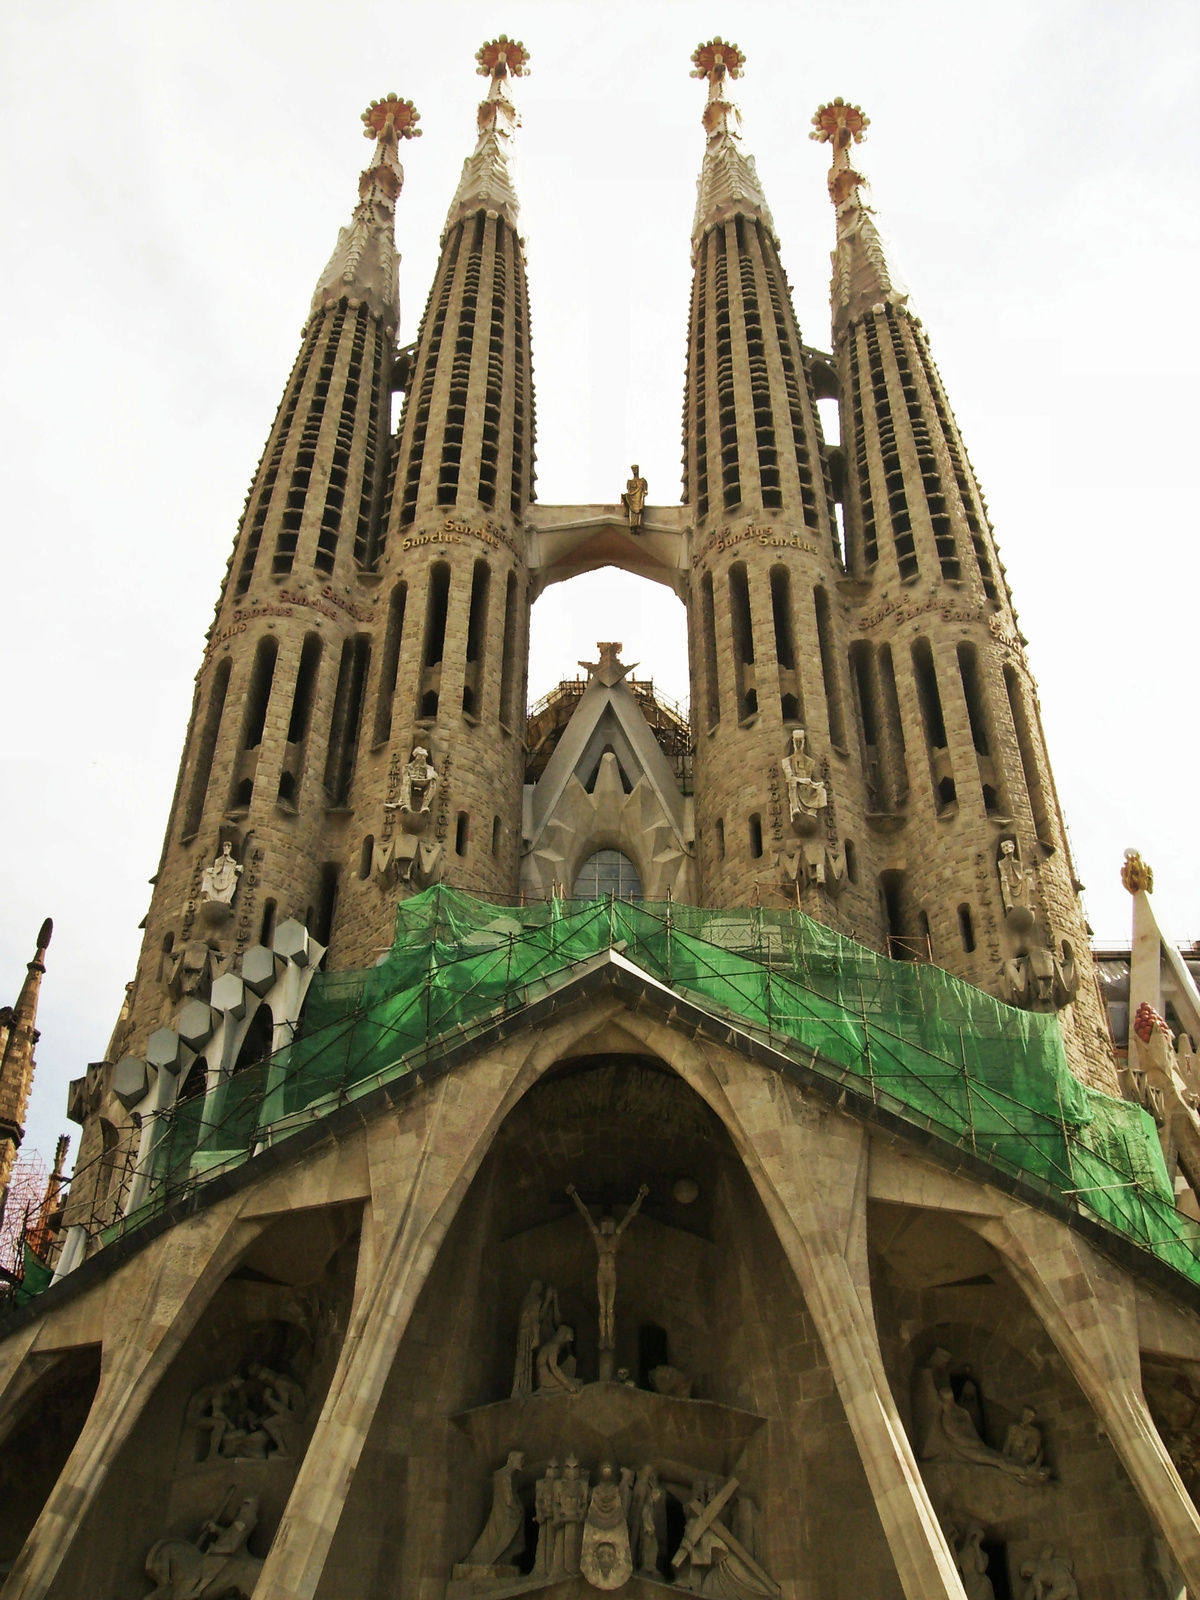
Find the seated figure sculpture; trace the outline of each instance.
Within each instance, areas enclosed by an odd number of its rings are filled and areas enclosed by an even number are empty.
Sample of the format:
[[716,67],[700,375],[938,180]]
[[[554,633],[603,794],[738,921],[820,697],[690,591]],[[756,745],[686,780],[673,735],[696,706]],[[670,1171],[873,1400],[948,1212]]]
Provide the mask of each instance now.
[[560,1392],[576,1393],[584,1386],[574,1375],[574,1357],[563,1358],[562,1353],[573,1341],[574,1333],[571,1327],[563,1325],[556,1330],[552,1339],[542,1344],[537,1353],[537,1389],[540,1394]]
[[1014,1477],[1024,1485],[1043,1486],[1050,1477],[1049,1469],[991,1448],[981,1439],[969,1414],[956,1400],[952,1389],[948,1384],[938,1389],[938,1408],[923,1447],[922,1458],[926,1460],[957,1461],[994,1468]]

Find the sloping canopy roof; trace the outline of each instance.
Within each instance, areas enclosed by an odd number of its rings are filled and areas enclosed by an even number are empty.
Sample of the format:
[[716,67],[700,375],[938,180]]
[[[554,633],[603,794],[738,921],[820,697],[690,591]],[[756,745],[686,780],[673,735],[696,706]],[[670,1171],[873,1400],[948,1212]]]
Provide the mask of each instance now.
[[671,1024],[755,1056],[766,1067],[798,1078],[833,1103],[889,1128],[925,1151],[1062,1217],[1154,1275],[1200,1283],[1200,1251],[1177,1212],[1153,1123],[1140,1107],[1087,1089],[1069,1071],[1056,1018],[1014,1010],[936,967],[891,961],[797,913],[756,909],[715,911],[669,903],[555,900],[515,910],[438,885],[400,904],[393,950],[372,970],[318,975],[310,993],[303,1038],[273,1057],[234,1076],[218,1120],[195,1100],[174,1107],[157,1151],[156,1196],[144,1210],[147,1219],[219,1172],[259,1161],[267,1144],[278,1149],[340,1113],[363,1114],[367,1103],[444,1070],[515,1030],[527,1029],[605,984],[630,985]]

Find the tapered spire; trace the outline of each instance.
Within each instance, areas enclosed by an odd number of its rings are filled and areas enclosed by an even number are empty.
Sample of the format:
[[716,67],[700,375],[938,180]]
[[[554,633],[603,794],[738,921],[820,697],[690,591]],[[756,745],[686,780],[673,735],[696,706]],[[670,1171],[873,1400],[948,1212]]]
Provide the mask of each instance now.
[[395,205],[404,183],[404,173],[398,157],[399,140],[420,137],[419,116],[412,103],[392,94],[372,104],[362,115],[365,137],[375,139],[374,155],[359,179],[360,200],[349,225],[339,231],[337,246],[316,287],[311,307],[313,314],[343,299],[365,305],[393,331],[398,323],[398,258],[394,235]]
[[463,217],[481,210],[503,217],[515,231],[520,208],[507,163],[515,131],[520,125],[519,114],[505,92],[507,79],[528,74],[529,55],[522,43],[503,36],[484,44],[477,53],[477,74],[490,78],[487,95],[479,104],[477,116],[478,136],[476,149],[464,164],[459,184],[448,214],[444,234]]
[[909,295],[875,223],[868,181],[855,167],[851,157],[852,146],[862,142],[870,122],[859,107],[845,103],[840,96],[814,113],[811,140],[832,145],[833,161],[828,177],[829,194],[837,216],[837,244],[832,256],[833,270],[831,293],[834,335],[878,304],[905,305]]
[[25,1114],[34,1072],[34,1051],[37,1039],[36,1020],[40,983],[45,970],[45,954],[51,939],[54,923],[47,917],[38,933],[34,959],[28,964],[26,977],[15,1005],[0,1015],[0,1037],[4,1041],[0,1059],[0,1211],[17,1149],[23,1136]]
[[716,37],[694,51],[692,76],[708,80],[708,97],[702,119],[707,136],[707,145],[697,186],[697,204],[692,233],[693,254],[705,229],[738,214],[761,219],[773,235],[775,227],[756,170],[754,158],[741,149],[741,113],[727,95],[728,80],[741,77],[746,58],[736,45]]

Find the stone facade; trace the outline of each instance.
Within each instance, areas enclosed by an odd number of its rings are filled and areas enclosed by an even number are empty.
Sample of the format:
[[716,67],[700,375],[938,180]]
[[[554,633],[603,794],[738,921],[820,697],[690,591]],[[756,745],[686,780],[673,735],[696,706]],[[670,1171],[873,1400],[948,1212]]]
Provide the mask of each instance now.
[[[363,114],[375,151],[327,269],[249,497],[206,650],[139,964],[106,1053],[71,1088],[83,1140],[53,1285],[0,1323],[0,1548],[5,1600],[168,1597],[479,1600],[542,1589],[576,1600],[598,1588],[743,1597],[1143,1600],[1199,1592],[1200,1302],[1180,1234],[1160,1256],[1081,1201],[960,1140],[802,1066],[771,1031],[737,1021],[737,962],[783,972],[801,939],[732,949],[725,998],[705,1008],[681,977],[641,972],[623,938],[495,992],[474,1021],[426,1019],[378,1075],[289,1100],[288,1071],[315,971],[326,1027],[356,1016],[405,896],[439,882],[495,903],[461,946],[499,969],[522,929],[505,903],[529,896],[536,939],[555,952],[560,906],[603,852],[623,860],[649,899],[718,908],[732,947],[735,908],[793,907],[901,961],[932,961],[1011,1004],[1058,1014],[1072,1071],[1116,1093],[1116,1073],[1022,640],[981,495],[941,382],[850,158],[868,119],[840,101],[817,112],[837,217],[831,354],[803,344],[767,204],[730,95],[742,53],[716,38],[693,57],[708,94],[696,219],[680,507],[647,506],[636,466],[621,506],[537,506],[526,264],[507,159],[525,47],[501,37],[477,57],[488,84],[416,341],[398,346],[394,218],[415,108],[392,95]],[[529,605],[553,582],[611,563],[670,586],[688,609],[691,723],[628,674],[616,643],[526,720]],[[1168,1179],[1188,1190],[1200,1162],[1194,1055],[1149,1026],[1125,1087],[1155,1118]],[[1200,1016],[1183,967],[1164,969],[1141,879],[1131,996]],[[162,1128],[232,1124],[255,1084],[238,1137],[195,1139],[178,1171],[155,1159]],[[841,445],[823,441],[817,401],[838,398]],[[9,1028],[32,1064],[32,1010]]]

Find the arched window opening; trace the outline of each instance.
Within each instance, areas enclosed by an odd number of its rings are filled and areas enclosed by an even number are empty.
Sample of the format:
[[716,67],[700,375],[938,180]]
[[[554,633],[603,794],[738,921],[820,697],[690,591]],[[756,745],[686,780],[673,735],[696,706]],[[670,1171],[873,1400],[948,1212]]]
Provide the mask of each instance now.
[[814,587],[814,607],[831,743],[840,750],[846,750],[845,724],[840,680],[835,649],[829,596],[822,585]]
[[366,684],[370,661],[370,639],[365,635],[358,635],[343,644],[331,723],[324,782],[329,802],[337,807],[346,803],[355,769]]
[[358,877],[360,881],[365,881],[369,878],[373,862],[374,842],[374,836],[369,834],[362,839],[358,868]]
[[487,629],[488,600],[491,574],[486,559],[474,562],[468,623],[462,707],[463,714],[476,719],[480,716],[483,692],[484,657]]
[[164,982],[169,977],[175,936],[173,932],[169,932],[164,935],[161,943],[160,958],[158,969],[158,982]]
[[289,724],[287,739],[289,744],[299,743],[308,735],[318,670],[324,644],[318,634],[308,634],[303,642]]
[[931,646],[927,639],[922,638],[915,641],[912,647],[911,656],[922,723],[925,734],[932,778],[938,810],[943,811],[956,802],[956,788],[951,767],[942,705]]
[[963,903],[958,906],[957,911],[962,946],[965,953],[973,953],[976,947],[976,943],[971,910],[969,904]]
[[421,677],[418,694],[417,716],[421,720],[432,720],[437,718],[441,683],[450,580],[450,568],[447,562],[435,562],[429,570]]
[[502,827],[500,815],[493,816],[491,847],[491,854],[494,859],[499,858],[502,833]]
[[705,701],[709,728],[717,726],[720,721],[720,704],[713,576],[706,571],[701,581],[701,622]]
[[200,827],[232,666],[231,658],[226,657],[217,664],[209,692],[208,701],[197,744],[195,762],[184,821],[182,838],[186,840],[194,836]]
[[796,659],[794,620],[789,573],[785,567],[776,564],[770,571],[770,584],[776,655],[779,677],[781,712],[784,722],[803,723],[804,715],[803,699]]
[[843,846],[846,866],[847,878],[851,884],[858,884],[858,870],[856,846],[852,840],[846,839]]
[[260,1005],[256,1011],[241,1045],[234,1067],[235,1072],[261,1062],[271,1054],[273,1041],[273,1017],[270,1007],[264,1003]]
[[1015,730],[1021,764],[1038,840],[1047,849],[1053,849],[1055,836],[1047,790],[1037,758],[1037,745],[1033,723],[1029,715],[1024,691],[1014,668],[1006,665],[1004,669],[1004,679]]
[[393,588],[389,602],[388,617],[384,640],[379,683],[376,704],[373,741],[376,745],[384,743],[390,738],[394,697],[403,632],[407,594],[407,582],[401,581]]
[[287,806],[295,807],[296,789],[296,776],[290,771],[285,770],[281,775],[278,790],[278,800]]
[[642,900],[642,888],[635,865],[620,851],[607,847],[596,852],[583,864],[573,887],[573,897],[583,899],[593,899],[611,896],[631,900]]
[[718,861],[724,861],[726,852],[725,832],[723,819],[718,818],[715,825]]
[[332,930],[339,886],[339,869],[336,863],[327,863],[322,866],[314,932],[317,942],[328,947]]
[[456,821],[455,844],[455,852],[460,857],[465,857],[467,853],[469,840],[469,814],[465,812],[459,812]]
[[729,568],[730,613],[738,700],[738,720],[743,723],[758,712],[754,646],[747,569],[745,563],[737,562]]
[[518,625],[518,587],[516,575],[510,571],[506,583],[505,608],[502,650],[500,699],[498,711],[500,723],[506,730],[510,730],[519,714],[513,705],[514,684],[516,680]]
[[270,949],[273,939],[275,928],[277,904],[274,898],[269,898],[264,902],[261,920],[259,940],[260,943]]
[[753,859],[761,859],[764,851],[762,824],[760,814],[755,813],[749,817],[749,838],[750,854]]
[[260,640],[257,646],[247,695],[241,749],[246,750],[257,748],[262,741],[279,644],[274,636],[268,635]]

